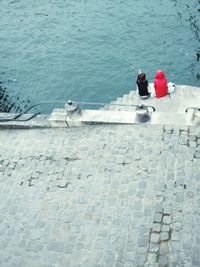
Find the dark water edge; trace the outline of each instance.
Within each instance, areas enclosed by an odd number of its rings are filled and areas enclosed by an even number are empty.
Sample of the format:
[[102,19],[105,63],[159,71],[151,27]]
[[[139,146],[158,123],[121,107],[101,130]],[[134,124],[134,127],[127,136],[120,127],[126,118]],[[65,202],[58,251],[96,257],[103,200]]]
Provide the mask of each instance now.
[[[33,104],[47,100],[62,100],[73,99],[79,101],[108,102],[134,89],[138,68],[142,68],[146,73],[149,81],[153,81],[156,69],[161,68],[165,71],[168,79],[178,84],[186,84],[200,87],[200,0],[186,1],[170,0],[156,1],[152,4],[147,4],[146,0],[136,1],[132,0],[111,2],[104,0],[100,2],[96,0],[92,2],[84,1],[61,0],[57,1],[49,0],[44,3],[38,0],[33,3],[28,1],[15,0],[11,1],[0,0],[1,8],[0,13],[1,17],[0,24],[2,31],[0,38],[1,45],[0,50],[1,57],[0,68],[0,112],[19,112]],[[49,112],[58,105],[52,105],[41,107],[41,112]]]

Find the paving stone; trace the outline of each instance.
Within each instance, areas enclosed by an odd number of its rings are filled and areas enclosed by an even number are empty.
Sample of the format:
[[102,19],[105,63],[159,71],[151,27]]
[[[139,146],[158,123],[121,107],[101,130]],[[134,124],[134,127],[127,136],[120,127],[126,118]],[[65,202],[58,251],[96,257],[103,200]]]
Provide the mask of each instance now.
[[147,182],[145,181],[141,181],[140,183],[139,181],[139,186],[137,187],[144,189],[146,188],[147,184]]
[[179,241],[181,236],[180,237],[180,232],[176,231],[173,231],[172,233],[171,240],[175,241]]
[[133,155],[133,160],[140,160],[141,158],[141,154],[137,152],[136,151]]
[[150,247],[149,251],[153,253],[157,253],[159,250],[159,245],[160,244],[151,242],[150,245]]
[[152,209],[150,208],[144,208],[144,216],[148,216],[147,217],[151,216],[152,212]]
[[138,228],[138,233],[139,231],[140,236],[146,237],[150,236],[149,235],[150,230],[148,226],[142,225],[141,227],[141,224]]
[[[187,223],[184,224],[184,232],[187,233],[191,233],[193,230],[193,225],[188,223],[188,220]],[[180,222],[181,227],[174,227],[174,230],[180,231],[182,229],[182,225]]]
[[200,152],[198,151],[196,151],[194,155],[195,158],[200,158]]
[[48,244],[47,248],[49,251],[62,252],[64,251],[64,243],[58,242],[53,242],[49,244]]
[[163,208],[161,204],[156,204],[154,210],[155,208],[155,212],[158,213],[162,213],[163,212]]
[[195,141],[190,140],[189,144],[191,148],[192,146],[194,149],[197,145]]
[[167,255],[169,252],[169,248],[167,242],[161,242],[160,246],[160,250],[159,251],[160,255]]
[[144,266],[145,259],[145,255],[137,255],[136,259],[135,263],[136,261],[136,266]]
[[149,253],[148,256],[148,264],[155,264],[156,262],[156,254],[154,253]]
[[187,145],[188,143],[188,138],[183,136],[184,137],[180,137],[179,140],[179,144],[183,145]]
[[135,242],[128,242],[127,247],[127,251],[129,251],[133,252],[135,248]]
[[171,217],[170,216],[166,216],[166,214],[163,218],[163,223],[166,224],[170,224],[171,222]]
[[157,233],[152,233],[151,236],[151,240],[150,238],[151,242],[158,243],[160,240],[160,235]]
[[192,134],[189,134],[189,140],[192,141],[196,141],[197,140],[197,136]]
[[169,239],[169,232],[161,232],[160,235],[160,239],[161,241],[165,241]]
[[175,197],[175,201],[178,202],[182,203],[184,198],[183,199],[183,194],[178,192]]
[[169,232],[170,230],[170,226],[168,225],[163,224],[161,228],[162,232]]
[[159,223],[153,223],[152,230],[154,232],[160,232],[161,230],[161,224]]
[[[170,245],[173,251],[179,251],[180,249],[180,242],[175,241],[171,241],[173,242],[170,242]],[[191,248],[191,243],[190,246]]]
[[140,200],[136,201],[135,200],[134,207],[136,210],[141,210],[142,208],[142,201]]
[[138,247],[136,251],[136,255],[146,255],[147,251],[147,248],[145,247]]
[[168,265],[168,258],[165,256],[161,256],[163,255],[159,256],[159,267],[167,267]]
[[157,223],[155,222],[160,223],[161,223],[162,219],[162,214],[160,213],[155,213],[153,218],[153,222]]
[[173,125],[166,125],[162,128],[164,128],[164,132],[167,132],[171,134],[171,132],[172,134],[174,129]]
[[138,247],[147,247],[148,239],[143,237],[144,238],[139,238],[138,241]]
[[121,221],[121,225],[126,226],[128,226],[130,223],[130,218],[128,218],[124,216],[125,217],[122,217],[120,221]]

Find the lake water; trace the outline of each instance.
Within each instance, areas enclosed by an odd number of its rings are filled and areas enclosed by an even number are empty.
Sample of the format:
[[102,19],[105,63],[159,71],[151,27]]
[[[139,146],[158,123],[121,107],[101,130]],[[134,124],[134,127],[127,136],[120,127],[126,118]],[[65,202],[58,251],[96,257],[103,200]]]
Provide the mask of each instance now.
[[[134,89],[137,73],[139,68],[145,72],[149,81],[153,81],[155,71],[160,68],[164,70],[169,81],[181,84],[200,86],[200,1],[194,0],[155,0],[151,1],[143,0],[49,0],[0,0],[0,110],[5,111],[18,111],[30,105],[41,101],[52,100],[65,100],[70,99],[78,101],[109,102]],[[42,108],[44,112],[49,112],[51,108],[57,105]]]

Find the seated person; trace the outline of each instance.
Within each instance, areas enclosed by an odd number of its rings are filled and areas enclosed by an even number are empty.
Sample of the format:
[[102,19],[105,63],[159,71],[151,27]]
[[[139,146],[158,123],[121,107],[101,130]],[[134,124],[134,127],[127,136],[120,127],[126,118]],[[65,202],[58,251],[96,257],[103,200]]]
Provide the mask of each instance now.
[[168,93],[168,87],[167,80],[163,71],[162,70],[158,70],[155,75],[154,85],[156,97],[158,98],[166,96]]
[[146,75],[144,73],[140,73],[138,76],[136,83],[137,83],[138,89],[139,94],[142,99],[144,99],[149,98],[150,94],[148,91],[148,81],[146,79]]

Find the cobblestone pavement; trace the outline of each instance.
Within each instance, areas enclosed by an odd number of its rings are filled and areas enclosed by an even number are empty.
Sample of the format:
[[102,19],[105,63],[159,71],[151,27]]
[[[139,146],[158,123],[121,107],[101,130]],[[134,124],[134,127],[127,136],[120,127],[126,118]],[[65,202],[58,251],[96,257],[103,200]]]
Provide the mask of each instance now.
[[95,126],[79,128],[32,130],[0,130],[0,199],[0,267],[11,267],[51,267],[55,266],[90,267],[172,266],[189,267],[200,266],[200,133],[200,129],[183,127],[179,129],[168,126],[133,125],[135,126]]

